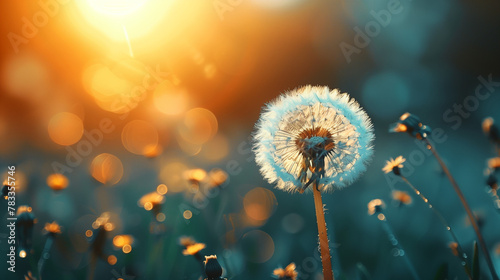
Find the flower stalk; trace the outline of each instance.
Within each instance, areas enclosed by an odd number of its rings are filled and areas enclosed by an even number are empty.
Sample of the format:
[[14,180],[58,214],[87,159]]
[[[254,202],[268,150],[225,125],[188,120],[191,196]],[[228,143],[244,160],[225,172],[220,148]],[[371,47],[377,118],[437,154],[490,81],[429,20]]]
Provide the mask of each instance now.
[[[406,132],[418,139],[423,141],[426,145],[427,149],[429,149],[437,160],[443,171],[448,178],[454,190],[457,194],[465,210],[478,239],[479,246],[482,250],[493,280],[500,280],[496,272],[487,247],[476,220],[463,194],[454,178],[431,142],[426,138],[432,133],[432,129],[422,123],[418,117],[409,113],[406,113],[401,116],[399,121],[392,125],[389,130],[391,132]],[[493,119],[488,119],[485,124],[483,121],[483,129],[496,144],[500,138],[498,137],[499,133],[495,126],[493,126]]]
[[464,267],[464,269],[469,279],[472,279],[472,276],[469,264],[468,265],[467,255],[463,249],[457,237],[451,227],[448,223],[444,217],[429,201],[407,178],[402,175],[399,175],[411,189],[425,202],[438,218],[447,231],[449,232],[456,245],[457,255],[460,259]]
[[383,208],[385,208],[385,203],[380,199],[374,199],[368,203],[368,215],[376,215],[377,219],[382,222],[383,229],[386,233],[389,240],[398,252],[396,256],[402,256],[412,276],[416,280],[420,280],[415,268],[405,252],[401,244],[400,244],[388,222],[383,212]]
[[486,262],[492,275],[492,279],[499,280],[499,278],[496,272],[490,255],[483,237],[480,231],[479,227],[471,209],[457,183],[435,148],[429,140],[424,137],[424,141],[427,145],[427,147],[433,154],[446,175],[458,196],[464,208],[476,234],[478,239],[479,246],[483,252]]
[[321,193],[318,189],[317,183],[314,183],[313,188],[314,199],[316,216],[318,228],[320,250],[323,269],[324,280],[333,280],[334,278],[332,268],[331,258],[329,246],[328,241],[327,229],[324,214],[324,209],[322,200]]

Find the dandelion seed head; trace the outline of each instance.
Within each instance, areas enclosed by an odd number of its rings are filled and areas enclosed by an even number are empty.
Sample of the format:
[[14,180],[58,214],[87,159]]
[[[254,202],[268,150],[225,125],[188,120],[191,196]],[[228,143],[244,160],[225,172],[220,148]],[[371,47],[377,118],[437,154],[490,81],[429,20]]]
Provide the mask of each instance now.
[[287,92],[265,106],[257,125],[254,137],[254,151],[256,155],[256,161],[264,178],[280,189],[287,191],[301,191],[305,182],[310,181],[314,173],[317,177],[316,181],[322,191],[330,191],[336,188],[342,188],[347,186],[357,179],[366,169],[365,165],[372,155],[373,128],[369,117],[355,100],[345,93],[340,93],[338,89],[331,90],[327,87],[313,86],[307,86]]

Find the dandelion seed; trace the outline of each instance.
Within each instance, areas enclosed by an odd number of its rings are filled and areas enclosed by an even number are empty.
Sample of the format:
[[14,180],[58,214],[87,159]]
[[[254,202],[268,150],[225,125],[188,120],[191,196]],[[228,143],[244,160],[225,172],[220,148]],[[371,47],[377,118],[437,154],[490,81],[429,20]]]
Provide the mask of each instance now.
[[298,274],[297,270],[296,272],[296,267],[295,263],[290,263],[289,265],[284,268],[286,269],[280,268],[276,269],[273,271],[273,275],[277,277],[278,279],[287,280],[297,280]]
[[322,259],[324,280],[332,280],[333,276],[323,204],[320,191],[331,191],[345,187],[352,183],[365,171],[367,161],[371,158],[372,152],[373,129],[370,119],[356,101],[350,98],[348,94],[322,87],[305,86],[286,93],[267,105],[263,111],[256,125],[254,149],[257,163],[263,176],[270,183],[283,190],[293,192],[304,192],[311,184],[313,190]]

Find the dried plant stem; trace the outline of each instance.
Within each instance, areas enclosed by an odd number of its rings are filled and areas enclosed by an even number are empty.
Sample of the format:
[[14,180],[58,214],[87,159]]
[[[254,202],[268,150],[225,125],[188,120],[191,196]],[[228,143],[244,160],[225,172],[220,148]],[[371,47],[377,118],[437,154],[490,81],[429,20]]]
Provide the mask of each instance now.
[[323,269],[324,280],[333,280],[334,278],[332,268],[331,258],[328,241],[327,230],[321,194],[319,190],[316,181],[313,186],[313,190],[315,206],[316,214],[319,236],[320,250]]
[[87,278],[87,280],[93,280],[96,268],[97,260],[98,259],[96,255],[92,253],[91,252],[91,256],[90,260],[88,273]]
[[402,255],[409,270],[415,280],[420,280],[415,268],[401,245],[393,232],[393,231],[384,215],[382,214],[383,216],[378,218],[382,223],[383,224],[383,228],[386,232],[391,243],[399,250],[399,254]]
[[457,245],[458,256],[463,263],[464,269],[469,278],[472,279],[471,272],[470,268],[467,262],[467,256],[454,232],[442,214],[435,208],[433,206],[425,196],[405,177],[401,175],[400,177],[404,180],[419,197],[425,202],[438,218],[447,231],[449,231],[452,238]]
[[45,245],[38,263],[38,274],[39,280],[43,279],[42,278],[43,266],[44,268],[45,261],[49,259],[50,255],[50,250],[52,246],[54,237],[49,234],[46,241]]
[[469,219],[477,236],[479,245],[483,253],[488,266],[492,275],[493,280],[499,280],[489,253],[483,237],[477,224],[477,222],[465,198],[458,185],[445,164],[431,143],[426,139],[423,140],[427,143],[427,147],[433,154],[436,158],[438,162],[450,181],[462,204],[467,213]]

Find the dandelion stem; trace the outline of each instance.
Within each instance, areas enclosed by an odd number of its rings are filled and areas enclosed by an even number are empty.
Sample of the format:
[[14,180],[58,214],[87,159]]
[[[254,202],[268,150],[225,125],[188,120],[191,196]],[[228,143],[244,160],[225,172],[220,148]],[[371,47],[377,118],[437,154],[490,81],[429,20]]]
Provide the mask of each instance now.
[[381,221],[383,225],[383,228],[386,232],[391,243],[399,250],[398,254],[403,257],[407,266],[410,271],[410,272],[415,280],[420,280],[415,268],[409,258],[405,252],[405,251],[397,239],[384,214],[382,217],[378,217]]
[[464,269],[469,278],[472,279],[470,268],[467,261],[467,257],[457,237],[452,229],[449,225],[444,217],[429,201],[407,178],[402,175],[399,175],[424,202],[425,202],[438,218],[442,224],[452,237],[452,238],[457,245],[458,256],[464,264],[465,262]]
[[38,264],[38,268],[39,280],[43,279],[42,278],[43,266],[44,268],[45,261],[49,259],[50,255],[50,250],[52,246],[53,242],[53,237],[49,234],[48,236]]
[[96,268],[97,261],[97,257],[96,255],[92,253],[91,256],[90,260],[88,273],[87,278],[87,280],[93,280]]
[[463,194],[458,185],[445,164],[433,146],[428,139],[424,139],[427,145],[427,147],[433,154],[436,158],[438,162],[450,181],[462,204],[467,213],[469,219],[477,236],[479,245],[483,253],[488,266],[492,275],[493,280],[499,280],[498,276],[496,272],[488,250],[475,218]]
[[321,194],[315,181],[313,186],[313,190],[315,206],[316,214],[319,236],[320,250],[323,269],[324,280],[333,280],[334,278],[332,268],[331,258],[328,241],[327,230]]

